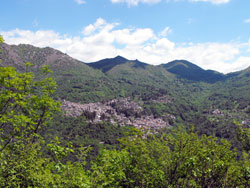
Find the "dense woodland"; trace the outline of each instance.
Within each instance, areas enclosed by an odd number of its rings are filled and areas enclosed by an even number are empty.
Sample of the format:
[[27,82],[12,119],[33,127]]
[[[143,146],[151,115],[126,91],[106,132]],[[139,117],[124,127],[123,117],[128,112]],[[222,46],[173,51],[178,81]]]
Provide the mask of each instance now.
[[[249,69],[226,75],[211,71],[206,71],[186,61],[176,61],[169,64],[158,66],[153,66],[137,61],[130,61],[121,57],[107,59],[87,65],[51,48],[40,49],[29,45],[10,46],[6,44],[1,44],[0,58],[2,61],[0,71],[0,187],[169,187],[250,187],[250,130],[248,124],[241,123],[249,119],[250,109],[250,78]],[[141,104],[142,110],[138,113],[117,108],[118,113],[125,113],[129,117],[143,116],[150,115],[155,118],[163,118],[171,126],[159,130],[137,129],[132,126],[123,126],[106,121],[95,123],[89,120],[90,114],[86,113],[76,117],[68,117],[61,109],[60,101],[65,100],[80,103],[90,103],[126,97]],[[164,102],[159,100],[167,96],[169,100]],[[175,119],[168,119],[169,115],[174,115]]]

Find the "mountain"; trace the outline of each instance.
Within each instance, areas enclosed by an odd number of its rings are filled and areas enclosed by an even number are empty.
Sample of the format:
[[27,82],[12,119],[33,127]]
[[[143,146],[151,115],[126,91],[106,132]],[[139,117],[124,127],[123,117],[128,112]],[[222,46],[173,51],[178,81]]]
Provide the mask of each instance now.
[[78,102],[80,101],[85,102],[94,101],[98,101],[103,98],[113,98],[116,92],[113,87],[116,83],[112,82],[107,76],[100,71],[92,68],[87,65],[86,64],[71,57],[66,54],[52,48],[47,47],[45,48],[40,48],[25,44],[15,45],[1,44],[0,47],[1,52],[0,57],[3,66],[13,66],[17,68],[21,72],[25,71],[25,62],[29,62],[35,65],[29,69],[34,72],[36,75],[40,75],[39,69],[40,71],[43,65],[48,65],[53,72],[52,77],[54,77],[58,85],[58,89],[56,92],[56,97],[73,101]]
[[[237,72],[226,75],[210,70],[205,70],[185,60],[178,60],[157,66],[150,65],[136,60],[129,60],[120,56],[86,64],[71,57],[66,54],[54,49],[48,47],[44,48],[39,48],[29,45],[16,45],[0,44],[0,57],[2,66],[14,66],[21,72],[25,71],[25,67],[24,62],[30,62],[35,65],[30,70],[34,72],[37,79],[41,76],[39,71],[43,65],[49,65],[54,72],[50,76],[56,80],[58,87],[54,97],[61,100],[62,99],[76,105],[89,103],[95,106],[101,106],[100,102],[104,103],[119,98],[128,98],[131,102],[135,101],[141,106],[141,111],[137,113],[131,112],[131,109],[126,108],[126,110],[120,109],[120,111],[125,113],[127,119],[135,120],[136,118],[147,117],[154,119],[160,118],[170,125],[175,126],[179,125],[185,127],[191,125],[195,125],[195,129],[201,133],[210,135],[215,134],[220,137],[234,139],[235,135],[234,119],[240,122],[250,117],[250,97],[249,93],[250,89],[250,68]],[[81,142],[83,138],[89,138],[83,131],[82,124],[84,117],[79,117],[76,122],[71,119],[66,122],[63,116],[58,117],[56,123],[51,126],[51,134],[53,135],[56,128],[58,133],[65,135],[72,131],[74,132],[72,139],[79,137]],[[100,122],[98,130],[102,130],[103,124]],[[96,127],[88,123],[90,129],[95,129]],[[123,118],[120,113],[116,112],[122,120]],[[96,136],[96,132],[91,132],[92,136]],[[79,124],[78,129],[74,126]],[[105,133],[103,135],[107,135],[111,132]]]
[[225,79],[225,75],[222,74],[218,72],[211,70],[205,70],[194,64],[185,60],[177,60],[161,65],[160,66],[164,68],[168,71],[172,73],[177,75],[178,77],[194,81],[201,81],[205,82],[212,83]]
[[174,82],[175,76],[162,68],[144,63],[137,60],[129,60],[124,58],[120,56],[116,56],[118,57],[106,59],[96,62],[86,64],[94,68],[102,71],[110,78],[119,84],[118,89],[121,91],[120,96],[139,96],[145,99],[151,98],[155,96],[156,97],[162,94],[171,93],[175,89],[170,87],[172,87]]
[[[107,72],[116,66],[124,64],[128,62],[131,62],[131,61],[123,57],[119,56],[118,56],[114,58],[107,58],[96,62],[88,63],[87,65],[93,68],[98,69],[105,73]],[[144,67],[148,64],[140,62],[137,60],[133,61],[132,62],[134,62],[134,66],[135,68],[138,67]]]
[[246,76],[250,76],[250,65],[249,67],[245,69],[240,71],[234,72],[227,74],[227,77],[231,78],[232,77],[239,77]]
[[102,72],[106,72],[113,68],[115,66],[126,63],[128,61],[127,59],[120,56],[118,56],[114,58],[107,58],[96,62],[88,63],[87,65],[91,67],[96,69],[100,69]]
[[244,76],[250,76],[250,65],[248,68],[240,72],[242,73],[239,75]]
[[79,61],[72,58],[66,54],[63,53],[59,51],[49,47],[43,48],[33,47],[35,46],[25,44],[15,45],[2,44],[1,43],[0,48],[2,50],[1,54],[1,58],[3,62],[3,65],[8,66],[14,66],[20,70],[21,71],[25,69],[25,65],[24,64],[25,62],[29,62],[33,64],[36,69],[40,69],[43,65],[49,65],[51,68],[56,70],[67,69],[70,67],[81,66],[83,70],[84,69],[90,69],[85,65]]
[[227,79],[236,79],[235,83],[240,84],[237,81],[246,83],[247,78],[244,80],[239,77],[245,78],[249,73],[249,68],[245,70],[228,75],[224,75],[215,71],[209,70],[205,70],[185,60],[178,60],[157,66],[150,65],[136,60],[129,60],[120,56],[105,59],[95,62],[86,64],[82,62],[72,58],[66,54],[54,49],[48,47],[44,48],[38,48],[31,45],[15,45],[1,44],[0,47],[1,52],[0,57],[3,66],[15,66],[20,72],[25,70],[24,62],[30,62],[34,64],[31,70],[38,75],[42,65],[49,65],[54,72],[52,76],[54,77],[58,84],[58,89],[56,93],[56,97],[74,102],[93,102],[111,99],[117,97],[126,97],[131,96],[146,99],[150,99],[167,94],[178,99],[180,103],[181,99],[194,101],[197,100],[201,101],[206,99],[210,92],[212,96],[215,91],[211,91],[212,86],[204,84],[216,83],[220,89],[222,84],[227,83],[222,89],[231,86],[231,81],[226,82]]

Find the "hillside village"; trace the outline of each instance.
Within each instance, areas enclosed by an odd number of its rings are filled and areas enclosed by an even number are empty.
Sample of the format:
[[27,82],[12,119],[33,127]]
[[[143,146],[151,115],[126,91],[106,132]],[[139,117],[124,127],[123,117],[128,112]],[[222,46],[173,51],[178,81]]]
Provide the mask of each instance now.
[[[143,108],[129,98],[122,98],[120,99],[114,99],[110,101],[106,102],[102,102],[84,104],[76,103],[64,100],[61,107],[62,111],[64,111],[66,116],[70,116],[75,117],[83,115],[88,119],[86,120],[96,123],[103,121],[108,121],[114,124],[118,124],[122,126],[131,125],[137,128],[152,129],[158,129],[171,126],[161,118],[155,118],[151,115],[149,116],[145,115],[141,115]],[[175,116],[170,115],[166,118],[175,120]]]

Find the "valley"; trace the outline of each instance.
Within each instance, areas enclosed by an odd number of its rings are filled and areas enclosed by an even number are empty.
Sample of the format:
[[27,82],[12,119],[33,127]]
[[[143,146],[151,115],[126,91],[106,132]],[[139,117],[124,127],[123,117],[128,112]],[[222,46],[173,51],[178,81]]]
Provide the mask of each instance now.
[[[203,156],[205,151],[208,158],[219,157],[215,161],[204,163],[212,168],[217,161],[225,163],[229,157],[232,162],[228,163],[225,168],[234,168],[233,173],[242,173],[248,164],[246,159],[242,158],[248,150],[248,137],[246,132],[249,128],[250,108],[250,78],[249,69],[225,75],[212,70],[205,70],[185,60],[178,60],[157,66],[150,65],[136,60],[128,60],[120,56],[91,63],[86,63],[76,60],[61,52],[51,48],[39,48],[29,45],[16,45],[0,44],[1,71],[12,71],[3,82],[11,80],[11,76],[16,75],[20,80],[27,79],[21,87],[24,91],[33,76],[35,85],[31,86],[29,91],[33,95],[21,92],[13,102],[20,100],[13,108],[17,106],[18,110],[5,110],[10,117],[6,125],[6,120],[2,119],[7,128],[2,135],[3,139],[7,137],[9,133],[16,136],[15,140],[23,139],[20,135],[35,131],[31,138],[37,140],[38,148],[33,150],[38,154],[33,154],[29,151],[24,153],[24,159],[19,159],[14,161],[26,161],[30,158],[39,159],[35,164],[39,167],[29,167],[32,172],[37,168],[40,174],[41,169],[46,168],[46,174],[37,176],[49,176],[55,183],[67,181],[68,175],[62,175],[62,171],[79,178],[85,174],[86,179],[74,180],[78,182],[94,181],[95,177],[101,180],[103,184],[107,183],[106,179],[102,180],[100,176],[109,176],[111,169],[106,170],[99,175],[100,171],[108,165],[113,168],[121,161],[122,172],[130,179],[141,179],[137,172],[130,178],[130,173],[139,165],[138,171],[144,170],[143,174],[148,174],[149,180],[155,184],[166,181],[153,179],[152,170],[144,168],[155,166],[163,171],[167,184],[178,185],[178,181],[183,178],[179,174],[190,173],[181,167],[195,157]],[[22,129],[11,129],[14,120],[20,116],[11,114],[22,112],[20,122],[24,121]],[[51,109],[46,125],[39,127],[47,109]],[[41,116],[36,128],[31,126],[36,122],[28,123],[29,120],[39,117],[39,115],[33,116],[34,111]],[[179,165],[180,172],[176,173],[165,171],[165,168],[174,170],[176,161]],[[205,159],[201,158],[202,163],[186,169],[201,169]],[[25,138],[18,147],[34,149],[21,144],[31,142]],[[4,110],[9,101],[5,94],[2,109]],[[247,182],[247,177],[231,174],[230,177],[241,178]],[[123,180],[118,179],[110,181],[123,185]],[[231,184],[238,185],[237,181],[227,180]],[[99,185],[99,182],[92,182],[88,185]],[[10,140],[4,141],[8,145],[13,139],[13,135]],[[4,86],[2,96],[5,91],[10,86]],[[130,187],[135,187],[134,182],[129,182]],[[8,169],[10,165],[4,165],[2,169]],[[224,179],[225,175],[221,172],[220,179]],[[79,175],[74,174],[74,170],[79,170]],[[43,89],[49,93],[42,95]],[[12,155],[19,158],[20,153]],[[146,156],[146,165],[139,161],[144,161]],[[38,165],[39,160],[45,161]],[[119,171],[115,168],[114,175]],[[25,168],[33,163],[27,163]],[[47,71],[46,75],[40,70]],[[17,90],[9,88],[11,92]],[[200,181],[203,176],[195,180]],[[159,187],[166,187],[164,183]],[[27,67],[24,62],[29,62]],[[32,108],[27,108],[26,103]],[[176,174],[176,179],[171,175]],[[32,102],[36,99],[40,102]],[[47,97],[50,92],[51,98]],[[20,74],[15,73],[16,69]],[[118,158],[113,159],[117,154]],[[37,105],[42,105],[38,109]],[[181,160],[186,160],[185,164]],[[35,132],[39,131],[39,135]],[[63,179],[55,179],[59,177]]]
[[86,0],[3,0],[0,4],[0,126],[0,188],[250,188],[250,27],[249,0]]
[[[84,112],[95,113],[95,117],[92,122],[100,122],[102,117],[104,121],[108,120],[123,125],[133,125],[132,120],[138,124],[150,119],[153,124],[159,122],[163,128],[169,125],[188,127],[193,124],[199,129],[204,131],[202,127],[212,122],[216,124],[221,124],[226,123],[233,124],[233,120],[241,122],[247,120],[249,116],[250,102],[249,68],[238,72],[225,75],[211,70],[205,70],[185,60],[178,60],[157,66],[153,66],[137,60],[129,60],[120,56],[114,58],[104,59],[97,62],[89,63],[84,63],[74,59],[59,51],[49,48],[39,48],[29,45],[16,45],[1,44],[1,51],[0,57],[3,66],[14,66],[21,72],[25,71],[24,61],[35,65],[29,69],[34,71],[38,79],[42,76],[39,71],[43,65],[48,65],[53,72],[51,76],[56,80],[58,87],[54,96],[58,100],[62,101],[62,107],[66,113],[70,113],[72,117],[76,117]],[[120,111],[114,110],[112,101],[116,101],[116,103],[129,103],[130,107],[124,105]],[[213,114],[216,118],[210,118]]]

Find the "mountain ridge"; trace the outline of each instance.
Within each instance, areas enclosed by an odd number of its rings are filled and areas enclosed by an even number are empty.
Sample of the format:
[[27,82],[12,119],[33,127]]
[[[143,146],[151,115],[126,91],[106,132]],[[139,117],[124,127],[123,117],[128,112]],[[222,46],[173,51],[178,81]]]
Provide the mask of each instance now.
[[[5,54],[1,54],[1,58],[7,55],[11,57],[10,60],[14,60],[12,62],[8,61],[6,62],[4,58],[2,60],[5,65],[11,65],[23,69],[25,64],[21,64],[30,60],[31,51],[33,53],[41,51],[48,55],[47,64],[53,66],[57,65],[54,63],[62,62],[66,64],[70,62],[70,64],[82,64],[87,65],[92,68],[100,70],[105,73],[112,69],[114,67],[118,65],[124,64],[128,62],[135,62],[135,67],[145,67],[151,64],[141,62],[138,60],[130,60],[123,57],[119,55],[113,58],[107,58],[94,62],[86,63],[73,58],[66,54],[60,51],[50,47],[39,48],[32,45],[27,44],[11,45],[5,43],[0,45],[1,48]],[[217,77],[215,80],[216,81],[223,79],[227,77],[231,77],[237,75],[249,75],[250,67],[242,70],[225,74],[212,70],[205,70],[195,64],[190,62],[186,60],[174,60],[167,63],[163,63],[159,65],[155,65],[165,68],[169,72],[181,77],[195,81],[205,81],[208,79],[196,79],[198,70],[199,75],[204,74],[203,76],[208,77],[213,75]],[[20,53],[26,53],[25,58],[23,54],[20,55]],[[6,51],[9,51],[9,54],[6,54]],[[37,65],[37,62],[31,62]],[[191,73],[191,79],[186,75],[190,76]],[[188,68],[184,71],[183,68]],[[20,58],[21,55],[23,58]]]
[[167,63],[165,63],[158,65],[152,65],[147,63],[141,62],[138,60],[130,60],[118,55],[117,57],[104,59],[94,62],[87,63],[85,64],[95,69],[100,69],[103,73],[107,73],[115,67],[123,64],[130,63],[134,63],[134,68],[138,68],[142,67],[144,68],[148,66],[161,67],[165,69],[167,71],[177,76],[177,77],[187,79],[191,81],[198,81],[210,83],[214,83],[216,82],[225,80],[231,77],[242,75],[240,76],[246,76],[250,75],[250,67],[242,70],[240,71],[233,72],[226,74],[213,70],[210,69],[206,70],[202,68],[197,65],[186,60],[174,60]]
[[[2,44],[0,47],[0,57],[3,61],[0,66],[15,66],[20,71],[24,71],[24,62],[30,62],[35,64],[34,69],[29,70],[34,72],[36,76],[43,65],[49,65],[53,72],[50,76],[54,78],[58,85],[54,98],[61,101],[67,101],[79,104],[86,104],[114,100],[112,99],[128,98],[141,104],[143,109],[142,114],[135,113],[131,118],[142,116],[152,116],[152,118],[162,118],[170,124],[184,126],[195,125],[198,130],[204,134],[212,134],[215,132],[223,137],[231,137],[230,134],[233,133],[233,120],[242,121],[249,117],[250,109],[250,98],[249,94],[250,86],[249,68],[234,73],[234,75],[222,75],[223,79],[217,79],[217,74],[222,74],[212,70],[205,70],[187,61],[181,60],[177,60],[169,64],[165,64],[156,66],[147,64],[136,60],[129,60],[119,56],[98,61],[98,66],[92,67],[87,64],[72,58],[66,54],[52,48],[38,48],[31,45],[12,45]],[[165,97],[171,99],[171,102],[166,104],[159,100]],[[177,118],[173,120],[166,119],[171,115]],[[185,75],[198,76],[193,78],[186,78]],[[230,125],[231,133],[228,133],[228,124]],[[205,75],[213,75],[210,77],[200,78]],[[176,70],[181,70],[181,72],[173,72]],[[220,125],[222,121],[224,124]]]
[[223,74],[213,70],[205,70],[198,66],[188,61],[184,60],[176,60],[169,62],[170,63],[160,65],[168,71],[182,78],[183,78],[194,81],[201,81],[211,83],[216,83],[214,82],[220,81],[226,78],[227,77]]

